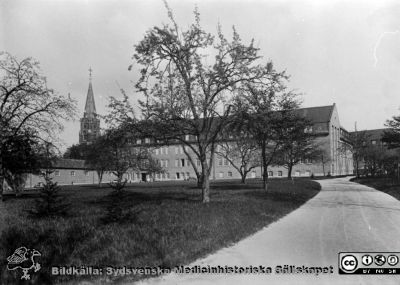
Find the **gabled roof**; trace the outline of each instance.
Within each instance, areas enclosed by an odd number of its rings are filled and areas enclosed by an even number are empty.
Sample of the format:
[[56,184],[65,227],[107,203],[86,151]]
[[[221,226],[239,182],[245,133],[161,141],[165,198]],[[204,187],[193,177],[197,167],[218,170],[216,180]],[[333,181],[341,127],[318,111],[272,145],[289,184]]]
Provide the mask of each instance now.
[[85,166],[85,160],[71,159],[60,159],[62,158],[55,160],[52,164],[52,168],[59,169],[84,169],[88,168]]
[[96,109],[95,104],[93,91],[92,84],[90,81],[89,86],[86,101],[85,108],[85,112],[87,116],[95,115],[96,113]]
[[304,117],[313,123],[322,123],[329,122],[331,118],[333,110],[335,105],[330,105],[328,106],[322,106],[314,107],[300,108],[295,111],[297,114]]

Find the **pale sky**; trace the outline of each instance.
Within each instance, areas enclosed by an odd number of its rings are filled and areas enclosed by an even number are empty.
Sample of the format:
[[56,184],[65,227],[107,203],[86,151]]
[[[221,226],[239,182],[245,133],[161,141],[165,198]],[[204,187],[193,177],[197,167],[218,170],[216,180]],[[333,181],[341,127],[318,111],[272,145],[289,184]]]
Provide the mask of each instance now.
[[[291,76],[289,87],[303,93],[303,107],[337,104],[341,125],[349,131],[353,130],[355,120],[359,129],[383,128],[385,120],[400,114],[400,4],[393,1],[313,1],[309,0],[285,1],[238,0],[234,1],[177,1],[168,1],[178,23],[184,29],[194,20],[192,12],[196,3],[201,14],[202,25],[207,31],[215,34],[219,22],[227,36],[231,34],[231,28],[233,24],[245,42],[249,42],[253,37],[265,61],[272,60],[278,70],[286,70]],[[40,61],[43,73],[48,79],[48,86],[63,94],[69,94],[78,101],[79,116],[82,116],[88,87],[89,67],[93,68],[93,86],[98,114],[105,115],[108,96],[121,97],[118,84],[126,90],[134,104],[140,96],[135,93],[134,84],[138,78],[139,67],[134,64],[132,71],[128,71],[128,66],[133,63],[134,46],[142,39],[146,30],[169,21],[162,0],[131,1],[123,0],[88,0],[84,1],[48,0],[2,0],[0,4],[0,51],[7,51],[21,59],[30,56]],[[79,117],[74,122],[65,123],[65,130],[59,137],[65,147],[79,141]]]

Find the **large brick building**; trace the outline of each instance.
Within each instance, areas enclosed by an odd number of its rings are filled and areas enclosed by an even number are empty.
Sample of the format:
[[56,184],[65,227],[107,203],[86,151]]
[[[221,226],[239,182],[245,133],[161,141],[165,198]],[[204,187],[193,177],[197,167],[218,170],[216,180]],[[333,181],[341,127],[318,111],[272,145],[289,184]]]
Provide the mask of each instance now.
[[[341,126],[336,105],[334,105],[298,109],[297,112],[312,122],[312,128],[309,130],[315,134],[317,144],[326,150],[324,162],[305,160],[293,167],[293,176],[315,176],[330,175],[334,176],[339,175],[346,175],[353,174],[353,163],[352,156],[350,151],[341,151],[342,144],[349,144],[348,137],[348,132]],[[157,181],[168,180],[184,180],[196,177],[194,170],[184,150],[182,145],[155,146],[151,139],[138,139],[135,144],[137,146],[147,146],[153,149],[153,156],[160,162],[161,166],[165,169],[165,173],[156,174],[153,178]],[[241,177],[238,171],[225,159],[215,154],[212,167],[211,176],[211,180],[224,179],[237,179]],[[149,173],[138,171],[133,171],[127,174],[128,181],[145,181],[149,179]],[[270,177],[283,177],[287,176],[287,169],[281,166],[273,166],[268,169]],[[262,175],[261,168],[257,167],[249,174],[249,178],[258,178]],[[185,149],[191,156],[191,150],[187,148]],[[198,165],[200,161],[195,161]]]
[[[315,136],[316,143],[325,150],[325,155],[324,162],[305,160],[294,166],[291,175],[299,177],[330,175],[334,176],[341,175],[348,175],[353,174],[353,161],[351,152],[348,150],[345,152],[341,151],[342,144],[349,144],[348,137],[348,132],[341,126],[336,105],[332,105],[297,109],[299,115],[303,116],[312,123],[312,127],[308,131],[312,132]],[[184,150],[182,145],[174,144],[158,146],[149,138],[139,139],[133,143],[134,145],[151,149],[153,157],[157,159],[166,172],[157,174],[153,177],[148,173],[144,171],[128,171],[124,178],[131,182],[177,180],[185,180],[196,177],[194,170]],[[97,172],[86,168],[83,160],[60,160],[54,165],[53,180],[61,185],[70,184],[81,184],[98,183]],[[215,154],[212,167],[210,180],[229,179],[239,179],[240,175],[236,169],[225,159]],[[269,177],[286,177],[288,170],[281,166],[272,166],[268,169],[269,173]],[[248,178],[262,178],[262,173],[261,168],[257,167],[248,176]],[[32,175],[27,179],[27,186],[32,187],[42,179]],[[110,182],[116,178],[110,173],[106,173],[103,178],[103,182]],[[185,149],[190,154],[191,150]]]

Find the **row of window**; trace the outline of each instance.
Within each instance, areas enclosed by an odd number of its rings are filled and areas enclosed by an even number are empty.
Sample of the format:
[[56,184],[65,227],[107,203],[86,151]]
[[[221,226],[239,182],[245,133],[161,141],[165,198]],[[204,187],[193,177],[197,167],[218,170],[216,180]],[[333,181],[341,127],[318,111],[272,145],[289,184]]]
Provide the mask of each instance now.
[[[277,173],[276,173],[278,177],[282,177],[283,176],[283,172],[281,171],[277,171]],[[305,171],[305,176],[311,176],[311,172],[312,171],[309,170]],[[269,177],[273,177],[274,176],[274,172],[272,171],[268,171],[268,175]],[[299,171],[295,171],[294,174],[294,176],[301,176],[301,172]]]
[[155,149],[155,154],[158,155],[168,155],[168,147],[160,147],[162,148]]
[[[57,177],[61,176],[60,172],[61,171],[58,170],[54,171],[54,176],[59,176]],[[76,171],[70,171],[70,176],[76,176]],[[90,174],[90,172],[88,171],[86,171],[84,172],[85,176],[89,176]]]
[[[155,149],[155,155],[168,155],[168,147],[163,147]],[[175,146],[175,154],[184,154],[183,146]]]
[[[145,138],[143,139],[136,139],[136,144],[138,145],[145,144],[149,144],[151,143],[151,139],[149,138]],[[189,135],[185,135],[185,138],[183,138],[187,141],[192,140],[194,140],[194,137]],[[159,143],[161,142],[157,140],[157,143]]]
[[[190,174],[189,172],[183,173],[185,172],[176,172],[175,177],[175,179],[188,179],[190,178]],[[171,175],[167,172],[168,173],[160,173],[156,174],[156,179],[169,179]],[[221,178],[228,177],[232,177],[233,173],[229,170],[226,174],[222,171],[218,173],[218,177]],[[185,164],[185,160],[183,158],[180,163],[182,164],[178,164],[180,160],[176,160],[176,166],[178,165],[182,165],[182,168]],[[283,172],[281,171],[277,171],[276,174],[279,178],[283,176]],[[250,178],[255,178],[256,176],[256,172],[254,171],[250,173]],[[309,170],[305,171],[305,176],[311,176],[311,172],[312,171]],[[299,171],[295,171],[293,176],[301,176],[301,172]],[[272,171],[268,171],[268,175],[269,177],[273,177],[274,176],[274,172]],[[55,176],[60,176],[60,171],[56,170],[54,173]],[[72,176],[76,176],[76,172],[71,170],[70,175]],[[166,168],[168,165],[168,160],[161,160],[166,163],[165,166]],[[85,170],[85,175],[89,177],[89,172]],[[137,178],[139,181],[140,177],[140,173],[137,173]],[[132,172],[131,176],[134,181],[135,177],[135,176]]]
[[218,161],[218,166],[230,166],[230,163],[227,159],[223,158],[219,158]]

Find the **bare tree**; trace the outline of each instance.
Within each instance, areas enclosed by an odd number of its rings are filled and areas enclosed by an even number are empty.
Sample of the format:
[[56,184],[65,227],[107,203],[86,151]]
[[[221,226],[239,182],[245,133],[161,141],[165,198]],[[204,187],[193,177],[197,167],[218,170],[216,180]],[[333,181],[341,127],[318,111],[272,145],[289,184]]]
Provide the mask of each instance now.
[[326,170],[327,166],[331,161],[330,148],[328,147],[328,143],[330,142],[324,141],[319,141],[321,142],[317,142],[315,148],[315,160],[313,161],[321,163],[323,171],[323,176],[326,176]]
[[359,171],[360,167],[360,163],[363,161],[366,154],[366,148],[370,137],[367,133],[366,131],[357,131],[349,134],[349,139],[350,143],[348,144],[342,144],[341,147],[340,151],[343,153],[344,152],[350,151],[352,153],[356,175],[357,178],[361,177]]
[[[225,38],[219,26],[216,37],[203,30],[200,24],[200,15],[196,8],[194,12],[195,21],[188,29],[182,31],[174,20],[172,12],[166,4],[171,24],[153,28],[147,32],[145,36],[136,47],[135,59],[141,67],[141,77],[136,86],[138,90],[144,94],[145,100],[140,102],[144,119],[148,127],[139,129],[145,134],[172,143],[185,145],[193,156],[200,161],[200,166],[192,162],[195,171],[199,174],[202,187],[202,199],[205,203],[210,201],[209,184],[209,178],[212,168],[217,138],[229,120],[231,112],[231,107],[229,95],[245,84],[254,83],[265,86],[269,85],[277,73],[266,65],[260,63],[259,49],[254,46],[253,41],[247,45],[243,43],[237,31],[233,27],[233,37],[231,41]],[[189,135],[191,139],[187,140],[185,135]]]
[[251,138],[247,132],[235,131],[235,128],[229,128],[225,135],[220,140],[217,147],[216,154],[225,159],[238,171],[241,177],[241,181],[244,185],[247,175],[254,169],[261,165],[260,154],[259,148],[256,142]]
[[[287,135],[293,127],[292,122],[293,110],[298,108],[299,104],[296,93],[290,92],[286,92],[286,87],[283,82],[287,80],[287,76],[283,73],[276,73],[268,85],[248,84],[239,93],[235,101],[236,120],[244,125],[240,128],[249,133],[250,137],[257,143],[261,153],[261,157],[263,181],[263,187],[267,192],[268,186],[268,167],[273,164],[276,159],[280,147],[284,145],[287,140]],[[273,70],[271,62],[267,68]]]
[[319,152],[317,150],[315,142],[315,136],[312,132],[312,127],[311,123],[304,118],[295,115],[291,118],[287,118],[290,122],[285,136],[285,140],[278,149],[278,153],[274,162],[278,165],[281,165],[288,169],[288,179],[291,179],[292,170],[294,165],[298,164],[300,161],[308,159],[309,160],[314,160],[319,157]]
[[75,114],[75,102],[63,96],[58,95],[53,90],[48,88],[46,82],[46,78],[41,74],[38,62],[31,58],[26,58],[20,61],[16,58],[8,53],[2,52],[0,55],[0,140],[0,175],[1,195],[3,190],[4,173],[9,170],[7,166],[2,159],[11,139],[17,136],[28,134],[31,139],[40,140],[44,138],[50,140],[54,135],[58,131],[63,127],[62,123],[63,118],[67,120],[73,118]]

